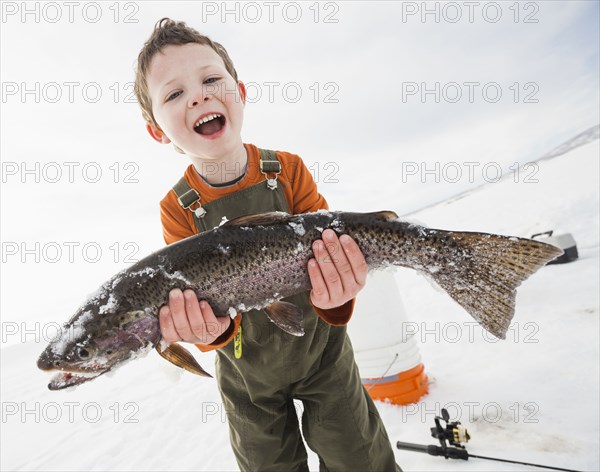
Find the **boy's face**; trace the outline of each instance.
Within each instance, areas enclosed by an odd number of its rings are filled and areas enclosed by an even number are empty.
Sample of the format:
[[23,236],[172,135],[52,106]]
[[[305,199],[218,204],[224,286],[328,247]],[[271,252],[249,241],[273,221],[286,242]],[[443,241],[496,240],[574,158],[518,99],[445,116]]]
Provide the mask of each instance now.
[[[148,90],[152,101],[153,113],[161,131],[149,125],[149,131],[154,138],[162,142],[172,142],[192,158],[207,159],[219,159],[238,151],[242,143],[240,134],[243,120],[243,111],[245,100],[245,89],[241,82],[237,83],[226,69],[222,58],[209,46],[193,43],[169,46],[153,57],[147,75]],[[215,115],[219,116],[211,119]]]

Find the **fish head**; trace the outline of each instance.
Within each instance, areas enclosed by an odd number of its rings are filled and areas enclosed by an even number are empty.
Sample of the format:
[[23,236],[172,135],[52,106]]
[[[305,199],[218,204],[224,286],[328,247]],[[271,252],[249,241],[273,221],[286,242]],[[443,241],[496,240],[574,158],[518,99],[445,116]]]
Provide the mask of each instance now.
[[83,305],[50,343],[39,357],[37,364],[41,370],[57,372],[48,385],[49,390],[58,390],[78,385],[91,380],[120,366],[125,363],[150,351],[160,340],[160,329],[158,319],[151,309],[134,308],[129,301],[116,299],[113,292],[92,299]]

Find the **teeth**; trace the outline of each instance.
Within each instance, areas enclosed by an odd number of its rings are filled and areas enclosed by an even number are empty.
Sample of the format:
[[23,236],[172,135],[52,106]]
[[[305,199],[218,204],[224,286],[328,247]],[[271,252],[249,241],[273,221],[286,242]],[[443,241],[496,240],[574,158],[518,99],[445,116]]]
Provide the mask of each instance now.
[[95,372],[91,371],[87,372],[83,371],[78,372],[76,371],[60,371],[57,375],[57,377],[65,376],[80,377],[90,378],[94,378],[100,375],[102,372],[97,371]]
[[194,124],[194,128],[198,127],[199,126],[204,123],[219,117],[221,117],[221,115],[219,114],[210,114],[199,120]]

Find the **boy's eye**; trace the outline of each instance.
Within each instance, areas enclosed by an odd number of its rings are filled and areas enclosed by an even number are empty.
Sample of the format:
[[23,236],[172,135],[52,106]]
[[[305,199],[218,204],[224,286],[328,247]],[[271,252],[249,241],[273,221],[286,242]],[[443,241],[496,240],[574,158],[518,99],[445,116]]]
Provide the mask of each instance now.
[[210,84],[215,82],[221,79],[219,78],[221,77],[213,77],[205,79],[204,84]]
[[166,101],[170,101],[177,97],[178,96],[182,93],[181,91],[177,91],[168,96]]

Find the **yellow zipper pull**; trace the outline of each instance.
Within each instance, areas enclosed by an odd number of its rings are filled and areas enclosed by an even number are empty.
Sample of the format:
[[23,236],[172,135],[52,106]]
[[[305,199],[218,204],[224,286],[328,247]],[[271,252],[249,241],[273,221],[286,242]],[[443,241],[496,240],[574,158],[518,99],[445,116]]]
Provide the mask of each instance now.
[[237,359],[241,358],[242,354],[242,328],[241,323],[236,334],[234,338],[234,357]]

